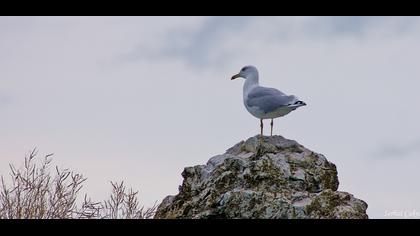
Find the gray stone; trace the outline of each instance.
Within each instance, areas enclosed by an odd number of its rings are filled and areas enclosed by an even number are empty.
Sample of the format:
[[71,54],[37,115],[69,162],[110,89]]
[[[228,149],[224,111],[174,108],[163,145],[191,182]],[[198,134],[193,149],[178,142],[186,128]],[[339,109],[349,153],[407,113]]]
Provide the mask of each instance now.
[[294,218],[368,218],[366,213],[367,205],[364,201],[356,198],[351,194],[337,191],[339,183],[335,165],[327,160],[323,155],[310,151],[295,141],[286,139],[280,136],[266,137],[254,136],[231,147],[224,154],[212,157],[206,164],[185,168],[182,174],[184,179],[177,195],[166,197],[158,207],[155,218],[277,218],[289,219]]

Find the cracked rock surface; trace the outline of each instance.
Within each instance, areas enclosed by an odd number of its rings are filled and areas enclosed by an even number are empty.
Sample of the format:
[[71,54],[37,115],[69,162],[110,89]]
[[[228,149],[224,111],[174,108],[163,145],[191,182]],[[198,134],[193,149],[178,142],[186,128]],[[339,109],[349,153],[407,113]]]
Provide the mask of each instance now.
[[210,158],[206,165],[199,165],[185,168],[182,174],[184,179],[177,195],[173,196],[167,196],[158,207],[155,218],[262,218],[266,219],[275,218],[280,219],[301,218],[354,218],[363,219],[368,218],[366,213],[367,203],[354,197],[351,193],[337,191],[339,184],[336,167],[321,154],[316,153],[306,148],[295,141],[286,139],[281,136],[263,137],[257,135],[235,145],[222,154]]

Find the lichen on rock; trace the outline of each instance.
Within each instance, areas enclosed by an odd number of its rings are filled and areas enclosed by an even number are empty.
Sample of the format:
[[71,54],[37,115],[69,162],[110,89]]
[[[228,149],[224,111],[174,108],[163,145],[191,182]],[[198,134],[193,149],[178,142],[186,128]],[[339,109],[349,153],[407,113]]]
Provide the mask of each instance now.
[[184,179],[177,195],[166,197],[158,207],[155,218],[285,218],[363,218],[368,218],[366,211],[368,204],[348,193],[337,191],[339,183],[335,165],[327,160],[323,155],[311,151],[295,141],[286,139],[281,136],[263,137],[258,135],[240,142],[227,150],[225,154],[214,156],[204,165],[185,168],[181,175]]

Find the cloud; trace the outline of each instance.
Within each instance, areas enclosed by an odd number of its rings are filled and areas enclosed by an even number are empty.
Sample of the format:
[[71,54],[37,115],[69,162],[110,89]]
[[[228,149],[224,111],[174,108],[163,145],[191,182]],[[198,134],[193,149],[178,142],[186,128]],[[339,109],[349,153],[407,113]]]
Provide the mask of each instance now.
[[185,24],[184,27],[176,27],[168,28],[166,32],[160,37],[156,36],[154,40],[148,43],[140,43],[128,51],[117,56],[119,61],[127,62],[147,60],[166,60],[181,59],[194,68],[200,68],[218,65],[222,64],[222,59],[226,60],[232,56],[228,53],[220,49],[227,35],[236,35],[247,26],[247,23],[251,21],[252,17],[239,17],[225,16],[223,17],[201,17],[195,20],[199,22],[198,28],[193,24]]
[[7,94],[0,91],[0,108],[11,103],[11,97]]
[[402,144],[397,141],[396,141],[392,143],[380,146],[377,150],[373,152],[372,156],[376,159],[398,159],[414,157],[418,157],[420,153],[420,139],[407,143]]
[[[243,30],[252,19],[251,17],[230,17],[227,16],[223,17],[213,17],[206,20],[199,29],[193,32],[188,32],[185,34],[181,32],[172,32],[167,35],[168,39],[169,39],[159,54],[169,57],[180,57],[185,59],[188,63],[194,67],[204,67],[210,65],[218,65],[231,57],[228,52],[224,52],[220,50],[224,40],[229,36],[234,35]],[[216,56],[214,52],[217,52]]]
[[303,28],[305,32],[306,36],[319,37],[325,38],[326,37],[338,37],[345,36],[360,37],[364,35],[374,24],[380,24],[386,19],[383,17],[361,16],[326,16],[324,17],[320,17],[309,19],[305,22]]
[[233,61],[247,52],[247,45],[240,44],[244,42],[249,45],[256,44],[263,45],[267,43],[280,43],[295,40],[318,41],[330,41],[344,38],[348,38],[363,40],[372,35],[391,37],[396,37],[403,33],[413,32],[420,18],[410,17],[388,17],[366,16],[336,16],[314,17],[250,17],[218,16],[214,17],[200,18],[200,22],[192,27],[181,27],[169,29],[161,38],[153,41],[153,45],[143,44],[131,49],[120,58],[130,61],[143,60],[153,60],[158,61],[180,59],[193,69],[206,69],[225,66],[225,61]]

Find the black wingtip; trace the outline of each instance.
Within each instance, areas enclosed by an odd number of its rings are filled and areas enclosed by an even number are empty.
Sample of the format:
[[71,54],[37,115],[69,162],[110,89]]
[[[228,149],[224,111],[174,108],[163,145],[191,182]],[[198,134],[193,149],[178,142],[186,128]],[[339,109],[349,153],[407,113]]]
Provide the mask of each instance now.
[[304,106],[308,105],[304,102],[302,101],[298,101],[294,103],[297,105],[301,105]]

